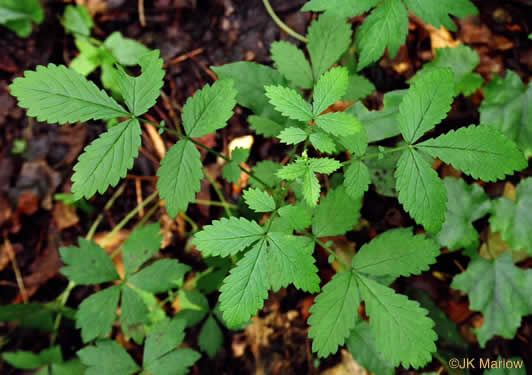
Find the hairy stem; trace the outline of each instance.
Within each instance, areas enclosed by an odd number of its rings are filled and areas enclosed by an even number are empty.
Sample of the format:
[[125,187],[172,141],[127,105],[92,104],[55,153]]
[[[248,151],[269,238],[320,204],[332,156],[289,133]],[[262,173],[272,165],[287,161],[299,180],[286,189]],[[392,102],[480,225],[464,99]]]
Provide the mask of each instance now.
[[281,29],[294,38],[306,43],[308,42],[308,39],[295,31],[288,26],[277,16],[272,7],[269,1],[270,0],[263,0],[263,3],[268,13],[273,20],[279,27]]

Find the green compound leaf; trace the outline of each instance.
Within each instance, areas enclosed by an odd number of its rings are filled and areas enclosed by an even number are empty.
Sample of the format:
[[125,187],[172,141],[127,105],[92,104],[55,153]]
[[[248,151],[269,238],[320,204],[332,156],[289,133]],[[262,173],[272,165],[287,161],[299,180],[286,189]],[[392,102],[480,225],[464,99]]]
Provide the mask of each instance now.
[[126,275],[130,275],[155,254],[160,248],[163,237],[160,233],[160,227],[159,223],[154,223],[134,229],[123,245],[123,249],[122,254]]
[[294,120],[298,120],[304,122],[310,121],[313,118],[311,105],[305,101],[305,99],[296,91],[292,89],[280,86],[265,86],[266,95],[270,100],[270,102],[278,112],[282,113],[284,116]]
[[224,280],[223,284],[220,289],[221,293],[219,299],[220,303],[220,307],[223,312],[223,316],[228,328],[238,327],[249,321],[250,317],[256,314],[257,310],[262,308],[264,301],[268,296],[268,290],[270,286],[268,275],[269,260],[266,249],[267,246],[266,239],[262,238],[240,259],[230,273]]
[[313,112],[314,116],[318,116],[330,106],[340,99],[345,95],[349,80],[349,76],[347,68],[343,67],[336,67],[324,73],[319,79],[314,89],[313,96]]
[[443,181],[447,191],[448,201],[447,211],[445,221],[441,230],[436,237],[441,246],[447,247],[451,251],[462,248],[469,249],[478,249],[479,243],[479,234],[472,223],[486,215],[491,210],[491,202],[480,186],[476,184],[468,185],[463,179],[459,179],[448,177]]
[[130,119],[113,127],[101,134],[98,138],[85,148],[84,152],[80,155],[74,169],[72,192],[76,198],[90,198],[97,192],[102,194],[107,190],[109,186],[115,187],[120,180],[125,177],[128,170],[132,167],[141,145],[141,129],[138,119]]
[[116,317],[116,312],[120,296],[121,286],[116,285],[91,295],[82,301],[76,314],[76,328],[81,329],[82,342],[86,343],[94,339],[104,337],[110,333]]
[[23,0],[19,1],[11,0],[2,0],[0,3],[0,24],[15,32],[20,37],[26,37],[30,35],[32,27],[32,21],[37,24],[41,24],[44,18],[44,10],[38,0]]
[[163,85],[163,80],[165,72],[163,68],[163,59],[159,57],[159,51],[155,50],[138,58],[139,65],[141,66],[142,74],[137,77],[133,77],[127,74],[123,69],[119,69],[117,75],[117,80],[121,90],[121,93],[128,108],[136,116],[140,116],[149,110],[155,103],[160,94],[160,90]]
[[366,19],[362,26],[358,29],[356,37],[356,43],[357,47],[360,51],[359,63],[357,69],[360,71],[365,67],[378,60],[383,54],[387,47],[389,54],[393,59],[397,53],[401,44],[404,44],[408,30],[408,13],[401,0],[385,0],[382,4],[377,7]]
[[[146,46],[132,39],[124,37],[121,32],[117,31],[107,37],[103,44],[103,45],[112,55],[120,65],[127,66],[132,66],[140,63],[142,65],[140,58],[151,52]],[[158,78],[153,78],[157,81],[153,83],[158,85]],[[142,80],[145,82],[150,82],[146,80]],[[153,51],[152,54],[157,51]],[[158,52],[156,57],[158,58]]]
[[121,302],[121,311],[120,320],[122,328],[128,336],[135,336],[134,332],[137,327],[143,324],[149,322],[149,311],[141,296],[137,292],[126,285],[122,285]]
[[483,89],[486,97],[479,108],[480,114],[480,124],[490,126],[498,129],[518,144],[528,159],[532,156],[532,129],[529,124],[532,123],[532,110],[530,104],[532,101],[532,85],[525,88],[519,76],[514,72],[509,70],[504,78],[497,76],[486,86]]
[[185,131],[189,137],[200,137],[214,132],[217,130],[226,126],[229,119],[233,114],[233,109],[236,104],[236,91],[232,80],[220,80],[215,82],[212,86],[206,85],[193,96],[188,99],[183,109],[183,114],[182,118]]
[[270,280],[273,290],[277,291],[282,287],[287,287],[291,282],[297,288],[303,291],[314,293],[320,291],[320,279],[317,273],[319,269],[314,265],[315,259],[313,256],[314,246],[314,242],[311,238],[300,236],[295,236],[288,234],[277,232],[268,233],[268,253],[270,261]]
[[516,200],[514,201],[503,197],[496,200],[493,205],[493,214],[490,218],[491,229],[495,232],[501,232],[502,239],[510,245],[511,249],[516,251],[523,250],[532,256],[532,231],[529,229],[532,228],[532,178],[529,177],[521,181],[518,185],[516,191]]
[[307,137],[307,134],[303,129],[295,127],[288,127],[281,131],[278,137],[281,141],[282,142],[288,144],[297,144],[304,141]]
[[308,320],[310,326],[309,337],[313,339],[312,348],[313,352],[317,352],[319,357],[326,357],[330,354],[336,352],[339,346],[343,345],[355,324],[358,316],[357,311],[361,301],[357,283],[351,270],[338,272],[323,288],[321,293],[316,297],[314,305],[310,309],[311,314]]
[[10,86],[11,94],[18,99],[20,107],[28,109],[27,115],[49,123],[57,123],[62,124],[66,123],[85,122],[89,120],[98,120],[129,116],[129,113],[103,91],[98,88],[93,82],[89,81],[79,73],[62,65],[49,64],[48,66],[38,66],[35,71],[25,71],[25,77],[16,78]]
[[368,189],[371,182],[369,168],[361,161],[356,159],[345,169],[344,180],[344,184],[345,190],[348,195],[354,199],[360,199],[363,195]]
[[476,331],[481,347],[485,347],[486,342],[496,334],[509,339],[514,337],[523,317],[532,314],[532,301],[526,291],[532,289],[532,270],[525,271],[515,266],[510,253],[504,253],[492,262],[478,256],[471,262],[466,271],[454,278],[451,287],[467,293],[469,297],[471,310],[482,311],[484,318],[484,325]]
[[69,65],[70,68],[80,73],[84,76],[87,76],[96,69],[102,64],[102,52],[100,48],[93,45],[88,39],[84,38],[75,38],[75,44],[79,52],[78,56],[72,59]]
[[165,319],[158,322],[152,327],[145,343],[143,357],[143,366],[145,367],[151,363],[156,361],[173,350],[182,343],[185,336],[185,320],[178,318],[174,318],[172,319]]
[[308,40],[307,47],[311,60],[315,80],[322,76],[333,64],[337,62],[350,45],[352,33],[351,26],[344,17],[339,17],[331,13],[323,13],[317,20],[312,23],[308,29]]
[[455,168],[460,170],[476,179],[481,179],[485,181],[496,181],[516,171],[526,168],[527,162],[522,153],[513,142],[496,129],[478,126],[470,126],[451,131],[434,139],[430,139],[417,145],[418,148],[448,164],[452,164]]
[[170,216],[175,217],[181,211],[186,211],[189,203],[195,200],[195,194],[201,190],[201,181],[203,177],[201,155],[192,142],[185,140],[181,140],[170,148],[161,162],[161,165],[157,172],[158,180],[157,187],[160,191],[161,198],[165,199],[165,205]]
[[416,222],[424,226],[427,231],[436,233],[440,231],[445,218],[445,214],[447,209],[447,196],[445,188],[442,181],[437,174],[419,152],[412,149],[408,149],[402,153],[397,165],[395,173],[396,181],[396,188],[399,193],[399,200],[405,209],[412,217]]
[[376,90],[376,89],[372,82],[366,78],[360,75],[354,74],[350,74],[349,79],[348,86],[345,94],[342,99],[348,101],[355,101],[368,96]]
[[413,143],[430,130],[442,120],[450,109],[454,94],[454,78],[451,69],[435,69],[419,77],[412,85],[403,99],[399,107],[399,124],[402,135],[409,144]]
[[213,221],[211,225],[205,226],[200,232],[196,233],[191,243],[196,246],[204,255],[211,256],[220,256],[224,257],[235,254],[245,249],[258,240],[264,237],[264,230],[254,221],[250,221],[244,218],[231,217]]
[[272,44],[270,50],[272,59],[277,69],[287,79],[299,87],[306,89],[312,88],[313,84],[313,77],[310,65],[302,51],[294,45],[288,42],[282,41],[277,41]]
[[351,18],[361,14],[367,11],[378,4],[381,0],[309,0],[300,11],[329,11],[348,18]]
[[251,188],[244,192],[243,197],[247,204],[253,211],[258,212],[270,212],[274,210],[276,206],[273,197],[266,192],[256,189]]
[[437,28],[444,27],[451,31],[456,31],[456,27],[449,14],[463,18],[470,15],[474,15],[478,14],[478,10],[473,3],[468,0],[444,0],[436,2],[436,3],[430,0],[404,0],[407,7],[411,11],[425,22],[429,23]]
[[352,135],[363,132],[363,126],[357,118],[350,114],[345,112],[330,112],[320,116],[315,119],[316,125],[322,129],[326,132],[336,136],[343,137]]
[[336,152],[336,145],[334,141],[330,136],[325,133],[321,131],[316,131],[311,133],[309,138],[310,142],[316,150],[324,153],[331,154]]
[[182,281],[185,274],[190,270],[189,266],[180,263],[173,259],[161,259],[146,267],[132,276],[129,280],[129,283],[137,288],[153,293],[161,293],[177,287]]
[[97,342],[95,346],[88,346],[78,351],[77,354],[81,360],[88,368],[85,372],[85,375],[130,375],[135,373],[140,370],[140,369],[124,348],[114,341],[106,340]]
[[321,200],[320,204],[316,210],[312,222],[312,233],[317,237],[324,237],[342,235],[353,228],[357,223],[360,216],[361,201],[360,198],[356,199],[351,198],[347,193],[345,187],[341,186],[327,192],[329,193]]
[[424,74],[435,69],[444,68],[449,68],[454,72],[455,86],[455,95],[462,93],[465,95],[470,95],[476,91],[483,83],[483,78],[477,73],[472,72],[478,66],[480,59],[476,51],[465,45],[460,45],[455,48],[449,47],[436,49],[436,56],[434,60],[424,65],[422,69],[411,79],[411,83]]
[[264,91],[264,87],[270,85],[284,85],[284,79],[280,72],[262,64],[241,61],[210,68],[222,79],[232,79],[234,82],[234,86],[237,91],[236,99],[238,104],[251,110],[257,115],[264,117],[270,117],[275,111],[269,103]]
[[385,359],[391,361],[394,366],[401,364],[406,368],[410,366],[417,368],[422,367],[432,359],[431,353],[436,351],[435,343],[437,336],[433,329],[434,324],[432,320],[427,317],[427,310],[421,308],[417,302],[409,300],[406,296],[397,293],[392,289],[364,276],[356,274],[357,281],[362,298],[365,303],[366,311],[370,318],[370,327],[376,340],[376,344]]
[[402,228],[387,231],[379,235],[369,243],[364,245],[358,252],[355,257],[352,265],[356,271],[376,276],[389,276],[395,278],[401,276],[409,276],[412,274],[419,274],[423,271],[428,270],[430,264],[433,264],[440,252],[439,246],[432,240],[427,238],[423,235],[412,235],[412,228]]
[[81,35],[86,37],[90,36],[91,30],[94,25],[92,18],[87,8],[79,4],[75,6],[69,4],[65,9],[63,21],[63,25],[66,31],[76,35]]
[[377,346],[375,337],[368,323],[362,320],[358,320],[346,342],[347,347],[353,358],[359,365],[365,368],[368,372],[381,375],[394,375],[395,373],[393,364],[384,358]]
[[286,220],[293,229],[300,231],[302,231],[310,226],[312,217],[310,212],[302,205],[297,204],[295,205],[289,205],[281,207],[278,212],[280,217]]
[[61,273],[76,284],[85,285],[97,284],[117,280],[120,278],[112,261],[104,249],[93,242],[80,237],[79,240],[79,247],[66,247],[60,248],[60,252],[61,258],[65,266],[61,268]]
[[198,337],[198,344],[201,350],[206,353],[210,359],[214,358],[216,354],[221,348],[223,345],[223,333],[219,325],[211,314],[206,320],[202,327]]

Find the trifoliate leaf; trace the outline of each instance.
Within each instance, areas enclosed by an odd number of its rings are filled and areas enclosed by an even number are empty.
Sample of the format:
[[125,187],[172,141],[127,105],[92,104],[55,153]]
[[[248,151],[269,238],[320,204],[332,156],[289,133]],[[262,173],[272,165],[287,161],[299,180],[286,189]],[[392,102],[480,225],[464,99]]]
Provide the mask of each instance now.
[[266,192],[256,189],[251,188],[245,191],[243,195],[247,205],[255,212],[270,212],[274,210],[276,206],[273,197]]
[[456,27],[449,14],[459,17],[465,18],[466,16],[478,14],[478,11],[474,4],[468,0],[442,0],[435,3],[430,0],[404,0],[407,7],[411,11],[417,16],[421,18],[424,22],[429,23],[438,29],[442,26],[451,31],[456,31]]
[[155,254],[160,248],[163,237],[160,233],[160,227],[159,223],[153,223],[133,230],[133,231],[123,245],[123,249],[122,254],[126,275],[130,275]]
[[344,234],[355,226],[360,216],[361,203],[360,199],[354,199],[349,196],[343,186],[328,191],[326,196],[321,200],[320,204],[316,210],[312,222],[312,232],[317,237],[324,237],[340,235]]
[[417,302],[409,300],[406,296],[397,293],[392,289],[357,273],[357,283],[366,307],[366,312],[370,318],[370,327],[375,338],[377,347],[385,359],[391,361],[395,367],[401,363],[406,369],[410,366],[418,368],[429,362],[432,358],[431,353],[436,351],[435,343],[437,336],[433,330],[434,322],[427,317],[427,310],[421,308]]
[[211,314],[206,320],[202,327],[200,332],[198,336],[198,344],[201,350],[207,353],[208,357],[212,359],[220,349],[223,344],[223,334],[221,329],[215,318]]
[[462,291],[468,294],[470,302],[470,309],[480,311],[484,314],[484,325],[476,331],[480,345],[484,347],[487,341],[496,334],[509,339],[514,337],[523,317],[532,314],[532,301],[526,291],[532,289],[532,270],[525,271],[515,266],[510,253],[504,253],[492,262],[480,257],[474,258],[465,272],[456,276],[453,280],[451,287]]
[[189,368],[202,356],[192,349],[184,348],[175,350],[153,362],[147,365],[145,369],[149,374],[158,375],[185,375],[189,373]]
[[90,198],[97,192],[103,194],[110,186],[114,187],[118,183],[120,179],[126,176],[128,170],[132,167],[141,145],[141,130],[140,125],[137,119],[130,119],[119,124],[102,133],[98,138],[85,148],[84,152],[79,157],[74,169],[72,192],[76,198]]
[[529,177],[521,181],[518,185],[516,191],[516,197],[515,201],[503,197],[496,200],[493,205],[493,214],[490,218],[491,229],[495,232],[501,232],[502,239],[510,245],[511,249],[516,251],[523,250],[532,255],[532,231],[529,229],[532,228],[532,178]]
[[270,85],[282,85],[284,80],[280,72],[262,64],[241,61],[241,62],[232,63],[217,67],[210,67],[217,74],[220,79],[232,79],[237,93],[236,99],[238,104],[251,110],[257,115],[264,117],[268,117],[274,111],[265,94],[264,87]]
[[80,121],[107,119],[118,117],[124,117],[130,115],[117,102],[96,86],[93,82],[89,81],[79,73],[62,65],[49,64],[48,66],[38,66],[35,71],[25,71],[25,77],[16,78],[10,86],[11,94],[18,99],[20,107],[28,109],[27,115],[49,123],[74,123]]
[[325,153],[331,154],[336,152],[336,146],[334,140],[330,136],[325,133],[321,131],[316,131],[310,134],[309,139],[314,148],[319,151]]
[[38,0],[23,0],[19,1],[9,0],[4,0],[0,2],[0,24],[1,24],[13,31],[20,37],[26,37],[30,35],[32,26],[32,21],[37,24],[43,23],[44,15],[44,10]]
[[288,144],[297,144],[304,141],[307,137],[307,134],[303,129],[295,127],[288,127],[281,131],[278,137],[281,141],[282,142]]
[[401,132],[408,143],[412,144],[427,132],[436,126],[446,115],[451,108],[454,94],[454,78],[451,69],[435,69],[419,77],[412,85],[403,99],[399,107],[399,124]]
[[427,231],[436,233],[440,231],[445,218],[445,214],[447,209],[447,196],[445,188],[442,181],[428,163],[418,151],[412,149],[408,149],[402,153],[397,165],[395,173],[396,181],[396,189],[399,193],[399,200],[405,209],[412,217],[416,222],[424,226]]
[[97,284],[111,281],[118,280],[119,276],[111,259],[108,255],[105,250],[93,242],[80,237],[78,240],[79,246],[66,247],[60,248],[60,252],[61,258],[65,266],[61,269],[61,273],[76,284],[85,285]]
[[[275,186],[282,180],[277,176],[278,170],[282,167],[279,163],[269,160],[265,160],[256,164],[252,169],[253,174],[259,178],[263,181],[270,183],[270,185]],[[255,188],[264,189],[264,185],[250,175],[249,182],[250,186]]]
[[240,259],[230,273],[224,280],[223,284],[220,289],[221,293],[219,299],[220,303],[220,307],[223,312],[223,318],[227,324],[228,328],[240,326],[248,321],[252,315],[255,315],[258,309],[262,308],[264,301],[268,296],[268,290],[270,286],[268,275],[268,271],[269,261],[266,249],[266,239],[262,238]]
[[172,259],[163,259],[155,262],[130,277],[129,282],[132,285],[140,289],[153,293],[161,293],[173,288],[176,288],[183,279],[184,275],[190,270],[189,266],[180,263],[176,260]]
[[316,173],[326,174],[330,174],[332,173],[341,167],[341,163],[335,159],[327,158],[309,158],[307,162],[310,170]]
[[301,50],[291,43],[284,41],[277,41],[272,44],[270,50],[272,59],[278,71],[282,73],[285,77],[287,79],[295,84],[295,85],[304,89],[310,89],[313,85],[313,79],[312,70],[309,63]]
[[302,205],[298,204],[299,205],[289,205],[281,207],[278,212],[280,217],[286,220],[293,229],[300,231],[304,230],[310,226],[312,217],[310,212]]
[[155,50],[138,58],[139,65],[141,66],[142,71],[141,75],[137,77],[133,77],[129,75],[122,69],[118,70],[117,75],[117,80],[121,89],[121,93],[128,108],[136,116],[140,116],[149,110],[155,103],[160,94],[160,90],[163,85],[164,72],[163,67],[163,59],[159,57],[159,51]]
[[248,121],[250,124],[250,128],[254,130],[258,134],[262,135],[265,137],[277,137],[284,127],[280,124],[267,118],[254,115],[248,116]]
[[336,352],[339,346],[343,345],[355,324],[358,316],[357,311],[361,301],[356,280],[351,270],[347,270],[336,274],[323,288],[321,293],[316,297],[314,305],[310,309],[311,314],[308,320],[310,326],[309,337],[313,339],[312,350],[318,353],[318,357],[326,357],[330,354]]
[[309,0],[300,11],[329,11],[345,17],[351,18],[361,14],[367,11],[378,4],[380,0]]
[[371,182],[370,175],[369,171],[366,165],[362,161],[354,159],[351,163],[345,170],[344,180],[344,184],[345,190],[348,195],[354,199],[360,199],[363,195],[368,189]]
[[377,7],[366,19],[361,27],[358,29],[356,37],[356,44],[360,52],[359,63],[357,69],[360,70],[379,59],[387,48],[391,58],[395,57],[401,44],[404,44],[408,29],[408,13],[401,0],[385,0],[382,4]]
[[86,343],[94,339],[104,337],[110,333],[114,322],[120,295],[121,285],[116,285],[91,295],[82,301],[76,315],[76,328],[81,329],[82,342]]
[[195,200],[195,194],[201,190],[201,181],[203,177],[201,155],[192,142],[185,140],[181,140],[170,148],[161,162],[161,165],[157,172],[158,180],[157,187],[160,191],[161,198],[165,199],[165,205],[170,216],[175,217],[181,211],[186,211],[189,203]]
[[436,56],[434,60],[424,65],[422,69],[410,80],[414,81],[424,74],[435,69],[442,68],[449,68],[454,72],[455,88],[455,95],[462,93],[465,95],[470,95],[478,89],[482,85],[483,79],[478,73],[473,73],[473,70],[478,66],[480,59],[476,51],[465,45],[459,45],[455,48],[449,47],[436,49]]
[[357,252],[352,265],[356,271],[376,276],[389,276],[395,278],[401,276],[409,276],[412,274],[419,274],[423,271],[428,270],[430,264],[433,264],[440,252],[439,246],[432,240],[427,238],[423,235],[412,235],[412,228],[402,228],[389,230],[381,234],[365,245]]
[[87,8],[82,5],[68,5],[65,9],[63,21],[63,25],[66,31],[71,33],[75,35],[79,35],[87,37],[90,36],[91,30],[94,24],[91,16]]
[[324,131],[333,135],[341,137],[346,136],[352,135],[363,131],[363,127],[359,120],[351,114],[344,112],[330,112],[316,118],[315,121],[317,126],[324,130]]
[[480,114],[480,124],[497,128],[519,145],[521,149],[529,159],[532,155],[532,130],[530,126],[532,122],[532,112],[530,104],[532,101],[532,86],[525,87],[520,78],[515,72],[508,70],[505,77],[496,76],[488,85],[483,88],[486,97],[479,108]]
[[372,82],[366,78],[360,75],[354,74],[349,74],[349,80],[346,92],[342,99],[348,101],[355,101],[366,97],[373,93],[376,89]]
[[322,76],[333,64],[337,62],[350,45],[352,33],[351,26],[344,17],[340,17],[331,13],[323,13],[317,20],[312,23],[308,29],[308,41],[307,46],[311,60],[315,80]]
[[137,365],[124,348],[114,341],[108,340],[97,342],[95,346],[88,346],[78,351],[77,354],[81,360],[88,368],[85,373],[85,375],[130,375],[135,373],[140,370]]
[[306,167],[306,169],[303,175],[303,186],[302,191],[303,197],[305,201],[310,207],[314,207],[317,203],[320,195],[320,190],[321,190],[318,178],[315,174],[310,168]]
[[143,366],[145,367],[151,363],[156,361],[161,357],[175,349],[175,348],[181,344],[185,336],[185,320],[178,318],[174,318],[172,319],[167,319],[157,322],[151,329],[145,343],[143,357]]
[[312,254],[314,250],[314,242],[311,238],[300,236],[295,236],[288,234],[277,232],[268,233],[268,257],[270,260],[270,280],[273,290],[277,291],[282,287],[287,287],[291,282],[297,288],[303,291],[314,293],[320,291],[320,279],[317,273],[318,269],[315,265],[315,259]]
[[395,374],[394,367],[392,363],[384,358],[377,346],[375,337],[368,323],[360,319],[358,320],[346,342],[347,347],[353,358],[359,365],[365,368],[368,372],[381,375],[391,375]]
[[[142,44],[132,39],[123,37],[123,35],[117,31],[111,34],[104,42],[103,45],[119,63],[120,65],[129,66],[140,64],[142,65],[140,58],[149,53],[152,54],[156,52],[149,49]],[[156,81],[152,84],[158,85],[159,78],[154,78]],[[149,80],[144,80],[144,85],[151,83]],[[156,56],[158,59],[158,52]],[[162,59],[161,61],[161,68],[162,66]]]
[[135,327],[143,324],[149,322],[149,311],[141,296],[137,292],[126,285],[122,285],[121,304],[121,311],[120,320],[122,328],[128,336],[135,336],[129,331],[134,331]]
[[335,67],[323,74],[319,79],[313,91],[313,109],[312,109],[314,116],[318,116],[330,106],[342,98],[345,94],[349,80],[348,70],[344,67]]
[[296,91],[292,89],[280,86],[265,86],[266,95],[270,100],[270,102],[278,112],[282,113],[284,116],[294,120],[298,120],[306,123],[312,119],[312,109],[310,104],[306,102],[304,98]]
[[489,211],[491,207],[491,203],[488,197],[480,186],[476,184],[469,185],[462,179],[447,177],[443,180],[447,191],[448,201],[445,221],[441,230],[436,237],[441,246],[445,246],[450,250],[457,250],[461,248],[470,249],[478,249],[479,241],[479,234],[472,223],[486,215]]
[[362,122],[367,133],[368,140],[370,143],[379,141],[388,138],[393,137],[400,134],[398,118],[399,110],[399,106],[403,98],[407,92],[407,90],[395,90],[385,94],[383,100],[383,109],[376,111],[368,111],[367,109],[362,103],[358,102],[347,109],[346,112],[352,114]]
[[250,221],[244,218],[229,217],[229,219],[225,218],[218,220],[214,220],[211,225],[205,226],[200,232],[196,233],[191,243],[196,246],[204,255],[211,256],[221,256],[225,257],[229,255],[233,255],[243,250],[264,236],[264,230],[254,221]]
[[416,146],[434,157],[436,157],[469,175],[476,179],[481,179],[485,181],[494,181],[502,179],[516,171],[526,168],[528,164],[524,156],[515,143],[505,136],[499,131],[490,127],[471,126],[461,128],[455,131],[453,130],[436,138],[425,141]]
[[206,85],[189,98],[183,108],[183,113],[182,117],[184,130],[189,137],[201,137],[226,126],[229,119],[233,114],[233,109],[236,104],[236,96],[237,92],[235,88],[232,80],[220,80],[215,82],[212,86]]

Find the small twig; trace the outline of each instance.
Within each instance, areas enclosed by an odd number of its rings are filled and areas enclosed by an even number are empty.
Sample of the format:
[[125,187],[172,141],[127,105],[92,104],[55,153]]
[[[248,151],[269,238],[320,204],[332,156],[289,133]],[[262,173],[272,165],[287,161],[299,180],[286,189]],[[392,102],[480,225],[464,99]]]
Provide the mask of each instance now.
[[206,177],[209,181],[213,187],[221,202],[222,202],[226,205],[223,206],[227,216],[229,217],[233,216],[231,211],[229,207],[228,206],[223,194],[217,185],[217,184],[214,178],[210,175],[209,171],[205,168],[203,168],[203,171]]
[[139,17],[139,21],[142,27],[146,27],[146,22],[144,10],[144,0],[138,0],[138,7]]
[[16,257],[10,242],[7,237],[7,235],[4,235],[4,248],[8,255],[11,261],[12,266],[15,274],[17,284],[24,303],[28,303],[28,297],[27,292],[25,288],[22,276],[16,260]]
[[[142,189],[141,180],[137,179],[135,181],[135,187],[137,200],[137,204],[138,206],[142,206],[142,199],[143,201],[142,194]],[[141,218],[144,216],[144,209],[142,208],[141,208],[138,213],[140,219]]]
[[178,64],[189,59],[202,53],[203,53],[203,48],[197,48],[197,49],[190,51],[175,58],[169,61],[162,66],[166,68],[170,65]]

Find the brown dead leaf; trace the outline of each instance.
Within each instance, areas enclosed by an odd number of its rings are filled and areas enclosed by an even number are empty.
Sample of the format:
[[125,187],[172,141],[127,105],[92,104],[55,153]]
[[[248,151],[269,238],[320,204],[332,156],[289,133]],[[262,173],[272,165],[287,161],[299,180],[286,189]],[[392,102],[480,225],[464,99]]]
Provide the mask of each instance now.
[[458,323],[464,322],[466,320],[473,314],[469,308],[469,303],[464,301],[457,301],[451,300],[442,308],[447,315],[453,322]]
[[40,287],[52,278],[58,275],[58,272],[62,264],[59,254],[57,241],[53,235],[49,235],[46,248],[39,254],[30,266],[30,275],[23,277],[24,283],[29,298],[36,293]]
[[503,197],[504,197],[511,200],[516,200],[516,186],[509,182],[506,182],[504,186],[504,188]]
[[12,210],[10,205],[8,201],[2,196],[0,196],[0,226],[2,226],[6,223],[8,222],[12,215]]
[[52,216],[53,220],[57,226],[57,228],[61,231],[68,228],[75,226],[79,223],[79,218],[76,212],[76,208],[70,205],[66,205],[61,202],[56,202],[53,209]]
[[341,349],[341,361],[335,366],[324,371],[319,374],[324,375],[365,375],[367,374],[366,370],[362,367],[355,361],[350,353],[345,349]]
[[39,198],[33,191],[27,190],[21,193],[18,198],[17,205],[17,211],[22,214],[27,216],[31,216],[38,210],[39,206]]
[[[130,231],[126,230],[121,230],[108,240],[106,239],[108,232],[101,232],[96,234],[93,239],[96,243],[104,248],[109,255],[121,247],[130,234]],[[121,253],[113,258],[113,262],[115,266],[120,277],[123,278],[125,274],[125,271],[122,258],[122,254]]]
[[105,0],[75,0],[76,4],[79,4],[84,6],[88,9],[90,14],[93,16],[96,14],[101,13],[105,13],[107,6]]
[[435,56],[435,49],[440,48],[450,47],[454,48],[461,44],[459,41],[455,40],[448,30],[442,26],[442,27],[438,29],[433,26],[429,24],[425,24],[425,28],[429,34],[431,42],[431,46],[432,52]]

